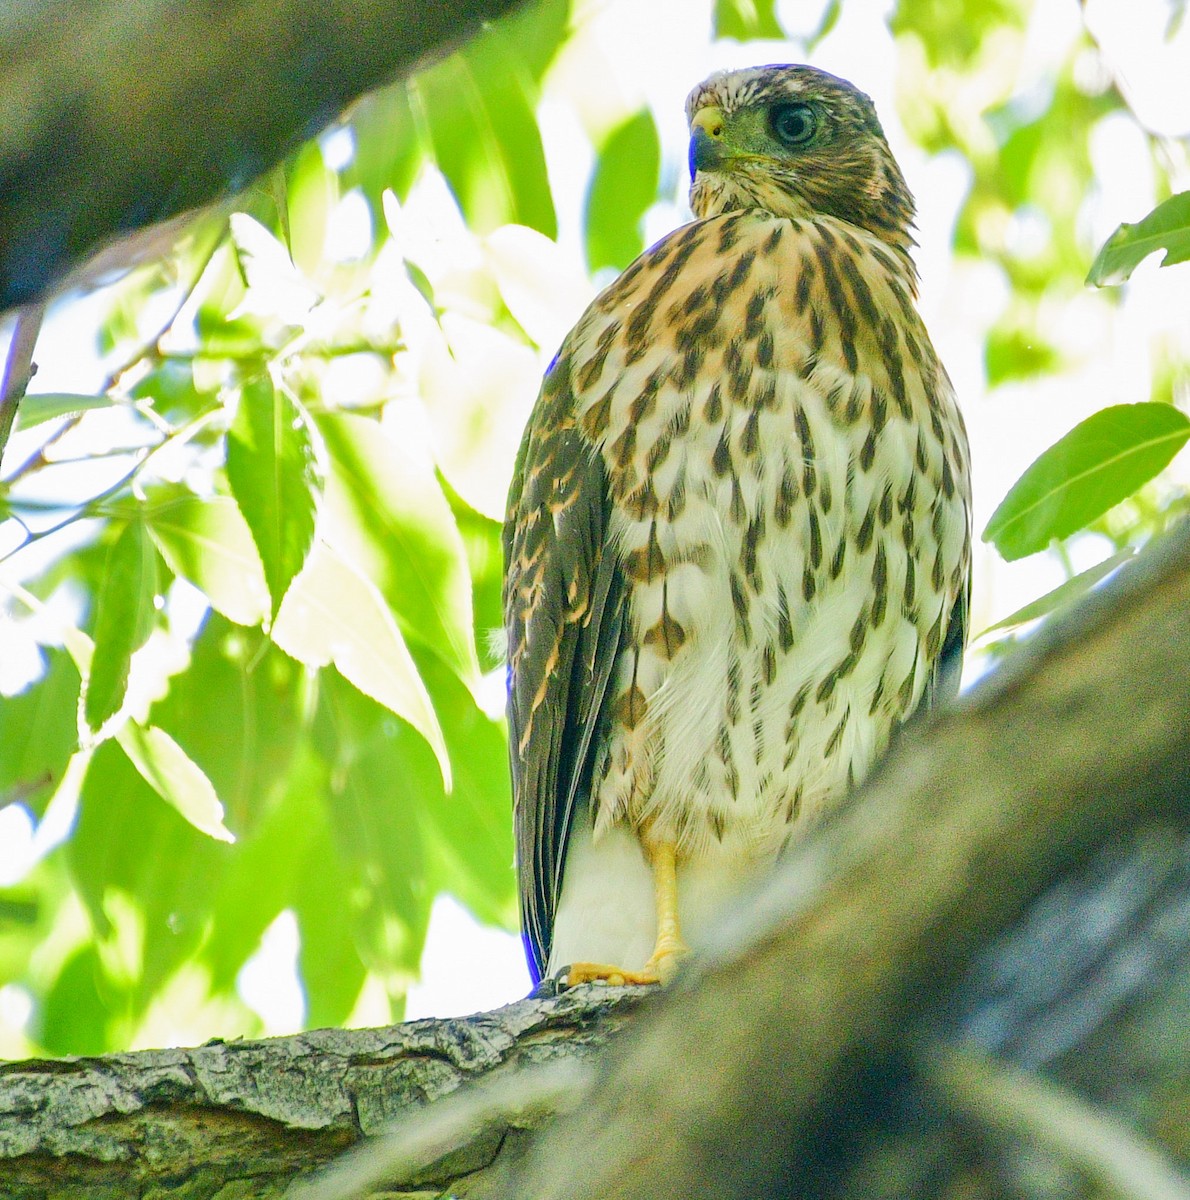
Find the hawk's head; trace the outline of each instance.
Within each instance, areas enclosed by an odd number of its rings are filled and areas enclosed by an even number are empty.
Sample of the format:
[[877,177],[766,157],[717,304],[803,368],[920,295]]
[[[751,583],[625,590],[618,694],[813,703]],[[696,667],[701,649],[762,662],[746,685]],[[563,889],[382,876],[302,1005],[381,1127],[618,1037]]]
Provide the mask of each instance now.
[[859,226],[906,252],[913,242],[910,232],[914,210],[913,199],[887,143],[871,100],[845,80],[804,65],[772,65],[715,74],[693,90],[685,103],[690,128],[691,206],[699,218],[737,209],[759,208],[779,216],[831,215]]

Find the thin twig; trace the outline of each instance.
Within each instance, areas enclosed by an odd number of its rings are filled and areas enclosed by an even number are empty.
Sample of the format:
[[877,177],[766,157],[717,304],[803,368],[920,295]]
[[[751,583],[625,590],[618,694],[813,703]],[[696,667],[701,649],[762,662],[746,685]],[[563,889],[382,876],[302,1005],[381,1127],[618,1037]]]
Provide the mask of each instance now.
[[35,347],[45,313],[45,302],[36,302],[18,310],[0,387],[0,464],[15,422],[19,405],[36,370],[32,360]]
[[[105,393],[113,389],[123,375],[139,362],[147,358],[158,362],[166,357],[160,350],[160,341],[172,328],[182,310],[192,297],[213,258],[226,237],[226,220],[215,231],[215,235],[207,246],[200,250],[188,282],[184,285],[166,317],[158,323],[150,338],[140,340],[136,349],[110,370],[99,390]],[[194,239],[201,235],[201,230]]]

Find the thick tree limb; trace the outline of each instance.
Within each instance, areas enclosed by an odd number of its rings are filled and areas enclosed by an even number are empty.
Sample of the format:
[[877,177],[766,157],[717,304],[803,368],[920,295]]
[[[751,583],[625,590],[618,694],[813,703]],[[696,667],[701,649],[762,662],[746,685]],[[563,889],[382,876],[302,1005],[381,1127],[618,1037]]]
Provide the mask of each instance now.
[[[0,1064],[0,1195],[6,1200],[83,1200],[90,1196],[130,1198],[158,1194],[153,1188],[172,1187],[187,1198],[272,1196],[362,1136],[380,1133],[397,1117],[441,1098],[470,1078],[497,1078],[527,1064],[582,1060],[624,1024],[637,996],[632,989],[606,989],[599,993],[522,1001],[495,1012],[457,1020],[413,1022],[388,1029],[355,1031],[326,1030],[257,1042],[216,1042],[191,1050],[163,1050],[79,1059]],[[488,1166],[505,1139],[509,1123],[494,1117],[415,1166],[404,1180],[411,1187],[451,1179]],[[540,1119],[540,1114],[525,1108],[515,1119],[528,1125]]]
[[239,190],[298,143],[327,125],[352,99],[393,76],[410,72],[459,43],[482,23],[512,8],[515,0],[230,0],[218,4],[172,0],[52,0],[5,5],[0,19],[0,311],[33,301],[111,235],[138,229]]

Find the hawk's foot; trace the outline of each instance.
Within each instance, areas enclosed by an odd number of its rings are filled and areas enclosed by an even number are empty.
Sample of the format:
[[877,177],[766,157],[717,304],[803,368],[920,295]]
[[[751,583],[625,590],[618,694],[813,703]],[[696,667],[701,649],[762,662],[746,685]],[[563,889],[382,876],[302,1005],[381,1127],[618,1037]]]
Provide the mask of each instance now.
[[565,987],[570,988],[585,983],[600,983],[612,986],[644,986],[655,985],[668,981],[651,959],[641,970],[630,970],[607,964],[584,962],[573,963],[568,969],[565,975]]

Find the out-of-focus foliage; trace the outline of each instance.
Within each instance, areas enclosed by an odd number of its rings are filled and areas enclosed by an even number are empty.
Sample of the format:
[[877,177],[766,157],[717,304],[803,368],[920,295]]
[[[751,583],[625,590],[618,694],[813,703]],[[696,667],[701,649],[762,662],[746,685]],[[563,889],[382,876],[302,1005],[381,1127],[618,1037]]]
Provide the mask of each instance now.
[[624,268],[639,254],[641,248],[641,224],[646,212],[657,199],[661,158],[661,149],[652,115],[644,109],[620,124],[608,137],[601,150],[587,196],[586,217],[587,265],[592,272],[607,267]]
[[[679,221],[685,157],[666,132],[694,72],[656,110],[618,74],[602,7],[537,0],[417,78],[373,94],[241,198],[235,213],[198,224],[170,261],[137,270],[85,303],[99,316],[100,387],[27,396],[0,485],[0,834],[9,885],[0,889],[0,1052],[93,1053],[116,1046],[259,1032],[236,980],[282,912],[291,912],[309,1025],[394,1015],[418,966],[434,896],[450,891],[482,921],[512,929],[515,906],[500,655],[489,633],[500,626],[500,518],[516,445],[544,366],[594,290],[588,275],[628,264],[660,219]],[[1169,150],[1140,129],[1086,34],[1017,82],[1036,46],[1036,5],[902,0],[893,12],[899,116],[926,163],[960,162],[965,176],[950,252],[957,274],[982,296],[983,391],[962,395],[970,416],[1027,386],[1043,409],[1051,384],[1086,366],[1099,347],[1060,336],[1055,311],[1106,324],[1118,294],[1083,286],[1096,246],[1083,207],[1104,181],[1095,140],[1107,120],[1126,124],[1144,146],[1160,194],[1170,191]],[[1177,447],[1187,372],[1183,346],[1163,344],[1127,399],[1135,410],[1092,445],[1106,414],[1071,434],[1079,454],[1046,457],[1004,503],[997,542],[1008,556],[1033,552],[1089,523],[1101,561],[1086,566],[1077,536],[1058,547],[1070,580],[996,625],[1031,622],[1090,587],[1187,506],[1183,487],[1161,467]],[[837,0],[799,7],[766,0],[708,0],[702,9],[669,4],[666,20],[703,20],[741,62],[740,40],[781,37],[781,18],[802,23],[779,56],[804,60],[859,10]],[[637,0],[614,9],[622,51],[662,0]],[[1115,250],[1132,264],[1154,229],[1144,221]],[[1105,394],[1064,426],[1120,400]],[[1157,238],[1176,255],[1176,228],[1163,224]]]

